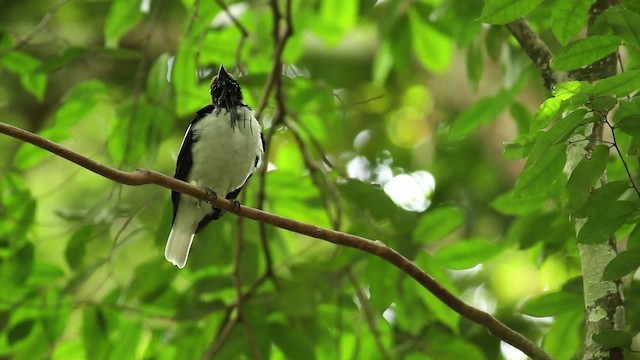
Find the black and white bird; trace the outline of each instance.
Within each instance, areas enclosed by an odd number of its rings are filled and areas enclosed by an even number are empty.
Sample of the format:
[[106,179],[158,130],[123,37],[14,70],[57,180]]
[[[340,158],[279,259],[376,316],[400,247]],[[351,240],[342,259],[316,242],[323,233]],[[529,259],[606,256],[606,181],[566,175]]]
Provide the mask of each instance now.
[[[237,81],[221,66],[217,75],[213,77],[210,87],[212,103],[198,111],[187,130],[178,155],[174,178],[199,186],[234,201],[258,165],[264,152],[264,142],[260,126],[249,106],[244,103],[241,89]],[[194,236],[204,228],[210,221],[219,219],[224,212],[187,195],[172,191],[173,213],[172,228],[168,238],[165,250],[165,256],[168,261],[180,268],[185,266]]]

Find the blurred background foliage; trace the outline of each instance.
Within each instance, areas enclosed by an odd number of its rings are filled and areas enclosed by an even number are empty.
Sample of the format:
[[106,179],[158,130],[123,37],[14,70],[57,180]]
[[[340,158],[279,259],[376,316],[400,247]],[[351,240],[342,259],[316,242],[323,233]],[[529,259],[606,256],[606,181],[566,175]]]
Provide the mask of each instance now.
[[[583,326],[580,268],[573,225],[556,207],[533,200],[512,200],[511,191],[524,162],[504,158],[502,144],[527,131],[538,106],[549,96],[532,64],[505,28],[478,22],[484,0],[292,1],[290,16],[294,32],[282,52],[283,75],[280,81],[284,108],[278,108],[276,87],[264,98],[276,53],[273,8],[267,1],[162,0],[2,1],[0,15],[0,105],[3,121],[30,130],[105,164],[127,170],[146,167],[171,175],[183,133],[196,110],[209,103],[208,80],[222,63],[238,77],[247,102],[260,113],[268,143],[268,173],[254,176],[244,193],[243,203],[254,207],[263,192],[266,211],[382,241],[406,255],[466,302],[489,312],[538,343],[559,359],[569,359],[581,350]],[[37,148],[2,136],[0,142],[0,357],[16,359],[194,359],[198,358],[345,359],[401,358],[408,359],[522,359],[523,354],[489,335],[482,327],[460,317],[395,268],[372,256],[227,215],[196,237],[187,268],[178,270],[163,259],[163,247],[171,225],[170,191],[154,186],[125,188]],[[559,1],[543,1],[527,17],[556,50],[577,35],[567,30],[555,41],[550,14]],[[238,237],[243,239],[241,257],[236,257]],[[548,291],[541,301],[523,303]],[[637,307],[629,310],[632,318],[640,316]],[[238,308],[238,286],[244,295]],[[637,294],[636,282],[628,287]]]

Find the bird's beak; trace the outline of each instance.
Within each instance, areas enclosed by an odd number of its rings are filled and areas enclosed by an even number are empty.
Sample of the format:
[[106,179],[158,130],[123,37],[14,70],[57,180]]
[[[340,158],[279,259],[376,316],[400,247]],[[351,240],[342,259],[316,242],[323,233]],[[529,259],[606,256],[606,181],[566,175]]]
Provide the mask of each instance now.
[[226,70],[223,65],[221,65],[218,73],[217,78],[220,80],[225,79],[231,79],[231,77]]

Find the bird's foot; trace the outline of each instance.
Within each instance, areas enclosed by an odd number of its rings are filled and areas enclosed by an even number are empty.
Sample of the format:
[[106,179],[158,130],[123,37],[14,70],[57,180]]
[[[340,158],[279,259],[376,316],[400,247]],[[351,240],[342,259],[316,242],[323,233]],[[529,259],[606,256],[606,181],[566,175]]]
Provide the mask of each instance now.
[[[205,201],[209,204],[211,204],[213,200],[215,200],[217,197],[217,193],[210,188],[209,187],[205,187],[203,188],[206,193],[207,201]],[[197,207],[200,208],[201,206],[201,202],[203,201],[198,200],[196,203]]]
[[218,197],[216,192],[212,190],[212,189],[208,187],[204,187],[207,197],[207,202],[210,204]]
[[240,208],[241,207],[241,203],[236,199],[230,199],[230,200],[233,204],[233,212],[237,212]]

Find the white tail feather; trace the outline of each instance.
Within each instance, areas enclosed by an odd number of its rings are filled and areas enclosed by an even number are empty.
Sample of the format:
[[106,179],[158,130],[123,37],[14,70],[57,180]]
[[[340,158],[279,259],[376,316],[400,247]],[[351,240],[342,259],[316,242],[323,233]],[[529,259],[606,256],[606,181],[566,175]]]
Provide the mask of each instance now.
[[181,228],[173,227],[168,238],[165,250],[165,257],[168,261],[182,269],[186,264],[190,248],[195,235],[193,231],[185,231]]

